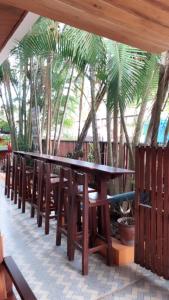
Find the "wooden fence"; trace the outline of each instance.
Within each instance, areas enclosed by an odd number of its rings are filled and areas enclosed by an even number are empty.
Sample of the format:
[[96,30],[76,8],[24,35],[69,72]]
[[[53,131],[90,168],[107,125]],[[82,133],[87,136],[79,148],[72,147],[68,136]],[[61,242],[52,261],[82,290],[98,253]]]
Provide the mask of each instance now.
[[[125,191],[131,190],[133,188],[132,179],[130,175],[125,176],[124,174],[124,176],[117,178],[113,180],[115,188],[114,189],[115,192],[118,193]],[[126,143],[122,144],[118,143],[118,167],[125,168],[129,168],[129,152]],[[74,151],[76,143],[75,141],[61,141],[59,155],[64,156],[66,156]],[[81,159],[88,161],[92,158],[92,142],[84,142],[83,145],[83,156]],[[108,157],[108,151],[107,142],[100,142],[101,158],[101,163],[107,165]],[[112,144],[112,150],[114,146],[114,145],[113,141]],[[128,180],[130,176],[130,179],[127,183],[127,178]],[[111,187],[109,191],[111,194]]]
[[[130,190],[133,189],[133,184],[129,182],[133,182],[131,174],[126,176],[124,176],[114,179],[113,181],[116,186],[115,190],[117,193]],[[118,167],[125,168],[129,168],[129,152],[126,143],[122,144],[118,143]],[[60,148],[58,154],[60,156],[64,156],[64,157],[69,155],[69,153],[73,153],[75,148],[76,142],[77,141],[61,141],[60,144]],[[92,157],[93,151],[92,152],[93,147],[93,143],[92,142],[85,141],[83,144],[82,148],[83,152],[83,157],[82,155],[81,160],[92,161]],[[108,151],[107,142],[100,142],[101,158],[101,163],[107,165],[108,157]],[[44,150],[45,148],[45,141],[43,140],[42,146]],[[112,143],[112,150],[115,145],[113,141]],[[53,141],[51,141],[51,148],[54,148],[52,147]],[[127,179],[131,178],[131,180],[126,181],[128,180]]]
[[[129,155],[128,148],[126,144],[127,143],[122,144],[118,143],[118,153],[121,153],[120,158],[121,156],[119,168],[120,167],[124,168],[128,168],[129,164]],[[60,145],[60,149],[58,155],[63,156],[67,156],[68,153],[72,153],[74,151],[76,143],[76,141],[61,141]],[[87,161],[91,159],[90,158],[92,154],[92,142],[83,142],[83,155],[82,159]],[[102,164],[107,164],[108,157],[107,142],[100,142],[101,156]],[[114,146],[114,145],[113,141],[112,144],[112,150]]]
[[135,262],[157,274],[166,278],[169,279],[169,207],[169,147],[164,148],[160,147],[156,148],[148,147],[138,147],[136,150],[136,200],[135,211],[136,227],[135,250]]

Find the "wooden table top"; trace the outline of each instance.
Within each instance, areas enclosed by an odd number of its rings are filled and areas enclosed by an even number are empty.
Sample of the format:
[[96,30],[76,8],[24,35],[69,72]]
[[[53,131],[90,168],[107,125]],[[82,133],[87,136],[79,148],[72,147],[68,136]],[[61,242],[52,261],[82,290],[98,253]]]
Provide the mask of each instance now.
[[44,160],[44,161],[59,165],[61,165],[67,167],[71,167],[75,169],[79,169],[84,171],[85,172],[97,173],[101,173],[109,176],[110,177],[118,176],[128,174],[134,174],[135,172],[131,170],[120,168],[112,167],[104,165],[94,163],[81,160],[78,160],[64,157],[41,154],[30,152],[18,151],[14,151],[15,154],[17,154],[30,157],[34,159]]

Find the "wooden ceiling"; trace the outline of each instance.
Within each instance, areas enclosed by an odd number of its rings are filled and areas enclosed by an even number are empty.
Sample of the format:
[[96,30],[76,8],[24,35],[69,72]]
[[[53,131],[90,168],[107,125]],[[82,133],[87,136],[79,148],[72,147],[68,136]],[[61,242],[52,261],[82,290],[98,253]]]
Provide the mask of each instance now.
[[11,5],[20,8],[20,9],[30,11],[46,17],[54,19],[87,31],[92,32],[111,39],[131,45],[152,52],[158,53],[169,49],[169,0],[29,0],[25,1],[21,0],[0,0],[0,3]]
[[6,5],[0,3],[0,51],[4,47],[9,39],[21,22],[26,14],[24,10]]

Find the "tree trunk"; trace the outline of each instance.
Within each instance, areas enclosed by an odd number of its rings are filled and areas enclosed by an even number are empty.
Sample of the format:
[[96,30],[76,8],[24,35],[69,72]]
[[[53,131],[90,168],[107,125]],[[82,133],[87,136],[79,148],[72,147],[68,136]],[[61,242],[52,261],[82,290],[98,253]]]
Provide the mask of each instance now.
[[124,132],[123,127],[121,122],[120,124],[120,132],[119,147],[119,154],[118,167],[124,168],[124,160],[123,162],[124,158]]
[[62,101],[63,94],[65,85],[67,80],[68,72],[67,73],[65,76],[65,79],[63,84],[61,88],[59,90],[56,101],[57,105],[55,105],[53,115],[54,120],[55,118],[55,128],[54,133],[53,146],[53,150],[52,148],[53,155],[55,155],[56,149],[56,142],[57,134],[57,130],[59,119],[59,114]]
[[11,126],[11,130],[13,145],[13,149],[18,149],[18,147],[16,135],[16,130],[14,118],[14,114],[13,105],[11,89],[10,82],[10,66],[8,60],[6,60],[3,64],[3,80],[4,86],[6,93],[6,101],[8,102],[9,99],[9,106],[8,104],[9,112],[9,117]]
[[46,93],[47,113],[47,122],[46,141],[46,153],[49,154],[50,154],[51,144],[51,94],[52,74],[52,58],[50,54],[47,60],[46,77]]
[[101,163],[101,157],[99,141],[98,136],[97,122],[96,115],[96,105],[95,88],[95,74],[93,69],[91,66],[90,71],[90,79],[91,97],[91,102],[92,118],[92,122],[93,140],[93,144],[94,154],[95,162],[99,164]]
[[62,113],[62,118],[59,130],[58,138],[56,148],[56,155],[57,155],[59,150],[61,137],[63,128],[64,121],[67,107],[68,102],[70,94],[72,81],[73,79],[74,67],[73,65],[70,77],[68,90],[67,93],[65,102],[64,106],[63,115]]
[[113,166],[116,167],[117,167],[118,163],[118,103],[117,100],[115,104],[114,102],[113,118]]
[[111,111],[108,107],[107,105],[106,110],[107,114],[106,118],[107,132],[107,148],[108,152],[107,156],[108,154],[107,164],[110,166],[114,165],[113,164],[113,160],[112,147],[111,132],[111,115],[112,115]]
[[163,140],[164,145],[166,145],[168,141],[169,127],[169,116],[168,118],[165,130],[164,137],[164,142]]
[[133,145],[136,146],[138,145],[140,138],[143,122],[144,117],[147,105],[149,93],[150,93],[151,84],[156,71],[156,70],[152,69],[152,71],[149,78],[144,95],[143,95],[141,104],[139,113],[136,124],[135,129],[133,140]]
[[[86,120],[79,137],[75,147],[74,153],[78,153],[80,152],[82,148],[83,142],[85,140],[87,133],[92,121],[92,109],[91,109],[88,115]],[[96,102],[95,107],[96,111],[97,111],[101,103],[106,92],[106,85],[104,84],[102,84],[96,96]]]
[[85,78],[83,74],[82,81],[81,92],[80,96],[79,109],[79,119],[78,134],[78,139],[80,135],[81,125],[81,120],[82,110],[83,98],[84,84]]
[[56,150],[55,152],[56,144],[57,130],[59,116],[60,108],[62,100],[62,95],[59,99],[59,101],[56,114],[56,118],[55,129],[54,133],[53,148],[53,155],[55,155]]
[[[161,111],[168,91],[169,75],[169,50],[165,55],[165,62],[163,66],[161,63],[160,68],[160,70],[158,88],[156,98],[152,109],[152,113],[148,132],[147,136],[148,136],[150,140],[150,136],[151,138],[151,145],[156,145],[157,143],[158,130],[160,122]],[[146,142],[148,141],[148,138],[146,138]]]
[[126,125],[124,117],[124,113],[122,108],[120,104],[120,112],[121,120],[125,136],[126,141],[129,151],[130,162],[130,166],[133,170],[135,168],[134,157],[131,145],[129,138],[129,135],[128,134]]
[[26,143],[26,133],[27,119],[26,104],[26,90],[27,86],[26,88],[27,79],[26,74],[27,76],[27,66],[28,68],[27,61],[24,66],[23,79],[22,91],[22,95],[23,111],[23,133],[25,141]]

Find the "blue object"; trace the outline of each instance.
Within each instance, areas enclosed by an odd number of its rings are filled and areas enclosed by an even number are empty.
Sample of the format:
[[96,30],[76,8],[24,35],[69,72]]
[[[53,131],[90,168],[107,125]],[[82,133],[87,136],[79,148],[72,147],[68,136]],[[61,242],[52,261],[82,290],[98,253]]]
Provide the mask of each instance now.
[[111,204],[119,202],[128,201],[128,200],[133,201],[135,197],[135,191],[130,191],[132,192],[129,192],[118,194],[112,196],[108,195],[107,198],[107,199]]
[[[167,119],[162,119],[161,118],[160,123],[158,130],[157,142],[160,144],[163,144],[164,140],[165,129],[167,124]],[[147,133],[148,128],[149,126],[149,122],[145,122],[143,125],[142,133],[141,138],[141,143],[144,143]],[[167,140],[169,140],[169,136],[168,134]]]

